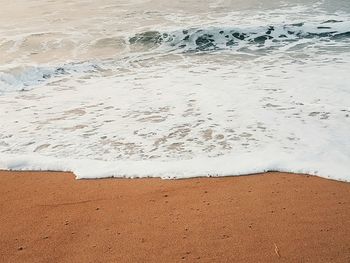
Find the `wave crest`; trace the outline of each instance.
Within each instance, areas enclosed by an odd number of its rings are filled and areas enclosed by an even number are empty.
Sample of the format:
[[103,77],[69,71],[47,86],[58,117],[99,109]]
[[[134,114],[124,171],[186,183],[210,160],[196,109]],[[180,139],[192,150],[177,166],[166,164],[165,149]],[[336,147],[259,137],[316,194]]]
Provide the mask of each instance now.
[[350,38],[350,23],[336,20],[329,20],[316,24],[299,23],[282,25],[271,25],[254,28],[230,28],[224,27],[194,28],[178,30],[171,32],[149,31],[139,33],[128,39],[131,45],[136,45],[148,48],[156,48],[161,47],[174,50],[191,51],[207,51],[248,47],[269,48],[267,47],[282,45],[303,39],[307,39],[337,40],[341,40]]

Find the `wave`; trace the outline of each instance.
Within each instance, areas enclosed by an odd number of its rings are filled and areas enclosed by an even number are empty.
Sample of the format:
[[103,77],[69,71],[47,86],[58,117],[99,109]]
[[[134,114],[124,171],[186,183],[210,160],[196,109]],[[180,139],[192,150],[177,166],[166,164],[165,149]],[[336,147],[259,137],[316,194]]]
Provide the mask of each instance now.
[[[197,28],[181,29],[173,31],[148,31],[139,33],[122,41],[120,37],[99,39],[96,43],[101,47],[108,46],[112,46],[116,43],[119,46],[130,46],[130,53],[119,59],[109,60],[96,60],[95,63],[90,61],[69,63],[54,65],[37,65],[10,67],[7,66],[0,70],[0,95],[5,92],[12,91],[25,91],[43,83],[74,75],[81,75],[101,72],[105,66],[110,69],[114,69],[119,62],[128,64],[132,59],[139,60],[143,58],[148,58],[149,52],[141,52],[144,51],[152,51],[156,50],[161,55],[176,52],[209,52],[221,50],[230,50],[242,52],[259,49],[263,49],[276,48],[290,44],[294,46],[299,43],[314,43],[318,40],[323,41],[328,45],[330,41],[337,42],[342,42],[350,40],[350,21],[346,21],[330,19],[322,22],[314,23],[306,23],[302,22],[292,24],[270,25],[258,27],[219,27]],[[131,51],[137,51],[134,55]]]
[[139,33],[128,39],[131,46],[139,45],[149,48],[158,48],[160,47],[173,50],[190,51],[207,51],[227,49],[256,47],[261,48],[283,45],[303,39],[320,39],[328,41],[332,40],[336,41],[350,38],[350,22],[335,20],[328,20],[320,23],[300,23],[281,25],[271,25],[254,28],[213,27],[205,28],[197,28],[183,29],[170,32],[150,31]]
[[61,66],[25,66],[13,67],[0,72],[0,94],[4,92],[15,91],[25,91],[30,89],[34,86],[46,82],[50,80],[55,80],[60,77],[65,77],[73,74],[90,73],[97,72],[102,69],[96,64],[85,62],[83,63],[68,63]]

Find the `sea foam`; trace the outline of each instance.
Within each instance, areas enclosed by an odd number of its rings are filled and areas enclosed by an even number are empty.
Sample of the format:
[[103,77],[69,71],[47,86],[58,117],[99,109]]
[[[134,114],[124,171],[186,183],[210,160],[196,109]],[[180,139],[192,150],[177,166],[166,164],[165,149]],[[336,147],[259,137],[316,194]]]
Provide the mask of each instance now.
[[[7,30],[0,43],[6,62],[0,68],[0,168],[11,170],[53,170],[74,172],[78,178],[136,177],[186,178],[198,176],[219,176],[238,175],[270,171],[298,172],[344,181],[350,181],[350,107],[349,72],[350,64],[349,15],[345,13],[331,13],[306,4],[302,7],[273,9],[262,12],[251,10],[218,15],[214,18],[212,12],[201,18],[176,11],[170,13],[165,10],[158,11],[156,23],[153,14],[145,13],[133,28],[126,27],[123,21],[131,21],[130,15],[119,9],[114,9],[121,14],[94,18],[68,32],[37,34],[44,31],[41,24],[14,28],[25,28],[26,33]],[[67,54],[62,55],[62,46],[70,36],[73,47],[71,59],[66,59]],[[52,54],[51,60],[40,56],[41,52]],[[43,47],[36,42],[38,37],[47,41]],[[108,32],[103,31],[103,27],[110,28]]]
[[166,162],[156,161],[107,161],[53,158],[37,155],[12,155],[0,154],[0,168],[8,170],[37,171],[69,171],[74,173],[77,179],[112,178],[142,178],[159,177],[163,179],[181,179],[197,177],[210,177],[246,175],[272,171],[299,173],[317,176],[330,179],[350,182],[348,162],[348,158],[337,153],[328,153],[324,156],[314,155],[305,155],[305,152],[289,155],[282,153],[276,156],[276,152],[272,149],[269,150],[257,151],[253,153],[242,153],[239,155],[229,155],[213,158],[197,158],[189,160],[182,160]]

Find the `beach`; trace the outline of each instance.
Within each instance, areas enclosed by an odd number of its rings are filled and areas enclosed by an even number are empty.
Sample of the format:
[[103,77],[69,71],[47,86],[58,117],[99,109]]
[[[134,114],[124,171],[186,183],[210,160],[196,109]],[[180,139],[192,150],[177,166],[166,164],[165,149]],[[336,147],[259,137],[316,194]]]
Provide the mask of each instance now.
[[222,262],[350,262],[350,184],[311,176],[273,172],[248,176],[211,178],[200,178],[181,180],[139,179],[121,179],[75,180],[73,174],[56,172],[20,172],[0,171],[0,262]]
[[212,0],[165,1],[157,0],[67,0],[63,1],[13,0],[1,2],[0,17],[0,262],[74,262],[268,262],[350,262],[350,7],[349,0]]

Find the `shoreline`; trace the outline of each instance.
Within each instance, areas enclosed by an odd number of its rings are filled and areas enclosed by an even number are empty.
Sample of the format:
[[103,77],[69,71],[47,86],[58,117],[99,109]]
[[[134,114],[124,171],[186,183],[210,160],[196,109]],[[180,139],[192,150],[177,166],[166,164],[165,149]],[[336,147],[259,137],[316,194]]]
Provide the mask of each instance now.
[[14,173],[18,174],[25,173],[39,173],[48,174],[52,173],[59,174],[69,174],[74,177],[75,180],[82,181],[88,181],[111,180],[155,180],[176,181],[202,179],[210,179],[225,178],[258,176],[267,174],[278,173],[276,174],[294,175],[308,177],[315,177],[324,180],[337,182],[341,183],[350,184],[349,180],[336,179],[328,176],[324,176],[317,174],[312,174],[300,172],[294,172],[274,170],[269,170],[261,172],[244,173],[240,174],[226,175],[206,175],[202,176],[180,177],[171,177],[149,176],[133,177],[110,175],[112,176],[94,177],[80,177],[72,171],[54,170],[36,170],[26,169],[22,170],[10,169],[6,169],[0,168],[0,173]]
[[[233,156],[222,156],[214,158],[198,158],[165,162],[166,161],[147,160],[112,162],[99,160],[79,159],[64,159],[45,157],[36,154],[30,155],[22,155],[0,154],[0,170],[9,171],[24,171],[35,172],[39,171],[68,172],[72,172],[79,179],[125,178],[129,179],[144,178],[183,179],[209,177],[224,177],[248,175],[270,172],[278,172],[296,174],[305,174],[338,181],[350,182],[349,169],[349,163],[344,160],[335,163],[324,158],[318,159],[318,161],[309,163],[304,161],[307,156],[294,154],[294,157],[282,153],[277,157],[264,159],[267,156],[273,156],[271,151],[262,151]],[[252,164],[255,159],[259,161]]]
[[158,178],[134,179],[111,178],[91,180],[75,180],[73,174],[68,172],[0,171],[0,196],[1,218],[0,262],[152,262],[156,261],[167,262],[344,262],[350,261],[350,230],[349,226],[350,210],[350,184],[308,175],[273,172],[243,176],[193,178],[184,180],[163,180]]

